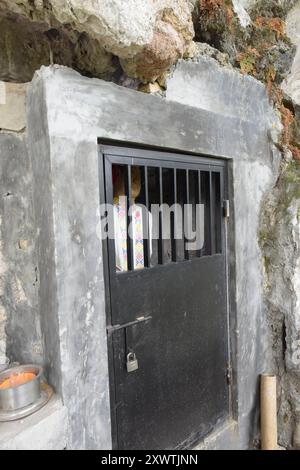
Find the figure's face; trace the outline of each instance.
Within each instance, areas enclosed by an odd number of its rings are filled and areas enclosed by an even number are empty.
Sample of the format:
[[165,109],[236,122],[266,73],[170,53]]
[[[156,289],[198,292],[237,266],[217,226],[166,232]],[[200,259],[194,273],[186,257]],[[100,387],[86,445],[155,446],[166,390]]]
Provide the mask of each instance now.
[[[124,167],[120,166],[115,166],[114,169],[114,197],[126,196],[125,189],[125,174]],[[133,166],[131,171],[132,179],[132,198],[135,199],[139,196],[141,189],[141,174],[139,166]]]

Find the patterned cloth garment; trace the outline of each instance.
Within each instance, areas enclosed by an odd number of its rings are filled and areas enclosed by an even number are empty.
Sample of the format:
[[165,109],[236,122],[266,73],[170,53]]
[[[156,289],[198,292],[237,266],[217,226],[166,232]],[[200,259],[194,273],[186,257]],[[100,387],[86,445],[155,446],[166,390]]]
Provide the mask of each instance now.
[[[128,271],[127,246],[127,208],[126,197],[117,197],[114,202],[114,220],[115,242],[116,267],[117,271]],[[143,220],[142,207],[136,204],[131,207],[131,218],[132,216],[131,228],[133,244],[133,255],[134,269],[140,269],[144,268],[143,229]]]

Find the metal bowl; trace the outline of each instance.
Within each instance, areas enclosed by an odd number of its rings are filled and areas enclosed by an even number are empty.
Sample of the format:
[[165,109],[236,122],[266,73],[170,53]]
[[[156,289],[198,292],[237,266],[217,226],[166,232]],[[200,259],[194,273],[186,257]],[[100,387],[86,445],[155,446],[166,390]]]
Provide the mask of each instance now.
[[6,370],[0,374],[0,383],[14,375],[25,373],[32,373],[36,375],[36,378],[24,384],[11,388],[0,390],[0,410],[5,411],[11,411],[20,409],[29,405],[40,399],[41,393],[41,379],[43,371],[41,367],[34,365],[24,365],[11,368]]

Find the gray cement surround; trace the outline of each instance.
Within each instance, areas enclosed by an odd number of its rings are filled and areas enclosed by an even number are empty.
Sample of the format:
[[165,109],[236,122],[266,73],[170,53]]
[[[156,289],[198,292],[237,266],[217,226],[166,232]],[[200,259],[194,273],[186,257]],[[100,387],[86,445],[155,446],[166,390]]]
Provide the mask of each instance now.
[[1,352],[6,354],[10,361],[42,363],[43,359],[43,344],[41,336],[41,330],[38,299],[39,277],[37,267],[36,235],[33,204],[32,185],[32,172],[25,135],[0,132],[0,270],[0,365],[1,363]]
[[[267,104],[267,113],[258,113],[258,102],[265,93],[260,84],[250,79],[232,77],[225,69],[221,90],[215,84],[221,69],[214,61],[210,63],[210,74],[205,76],[205,104],[200,101],[198,81],[203,80],[203,64],[182,63],[173,75],[166,100],[140,93],[98,80],[85,78],[70,69],[60,67],[42,68],[36,75],[29,91],[28,102],[28,145],[33,167],[35,215],[38,234],[37,241],[39,256],[41,325],[44,337],[46,371],[51,382],[61,394],[69,415],[70,428],[67,447],[79,449],[108,449],[111,445],[104,288],[101,240],[97,236],[99,221],[99,188],[97,138],[104,138],[226,158],[230,160],[234,216],[230,223],[231,239],[230,266],[233,278],[236,272],[236,290],[234,279],[231,280],[231,323],[234,375],[235,416],[239,426],[228,426],[214,438],[214,447],[246,448],[256,436],[258,374],[270,369],[271,363],[268,353],[268,338],[263,301],[263,268],[258,242],[259,217],[262,200],[276,181],[279,157],[268,137],[279,124]],[[236,88],[248,101],[247,119],[243,119],[242,100],[235,100],[231,112],[224,115],[222,109],[209,104],[209,94],[227,95],[225,102],[230,103]],[[187,102],[179,89],[176,94],[176,82],[185,82]],[[194,107],[191,98],[194,90],[195,94]],[[214,91],[209,90],[209,79]],[[187,80],[192,72],[193,80]]]

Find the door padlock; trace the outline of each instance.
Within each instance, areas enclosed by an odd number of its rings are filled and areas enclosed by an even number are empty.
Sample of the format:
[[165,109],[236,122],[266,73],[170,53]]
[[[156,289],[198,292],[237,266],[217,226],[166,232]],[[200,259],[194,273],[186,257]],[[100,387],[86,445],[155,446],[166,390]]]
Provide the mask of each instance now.
[[132,372],[138,369],[138,361],[134,352],[129,352],[127,355],[127,363],[126,361],[127,371],[128,373]]

